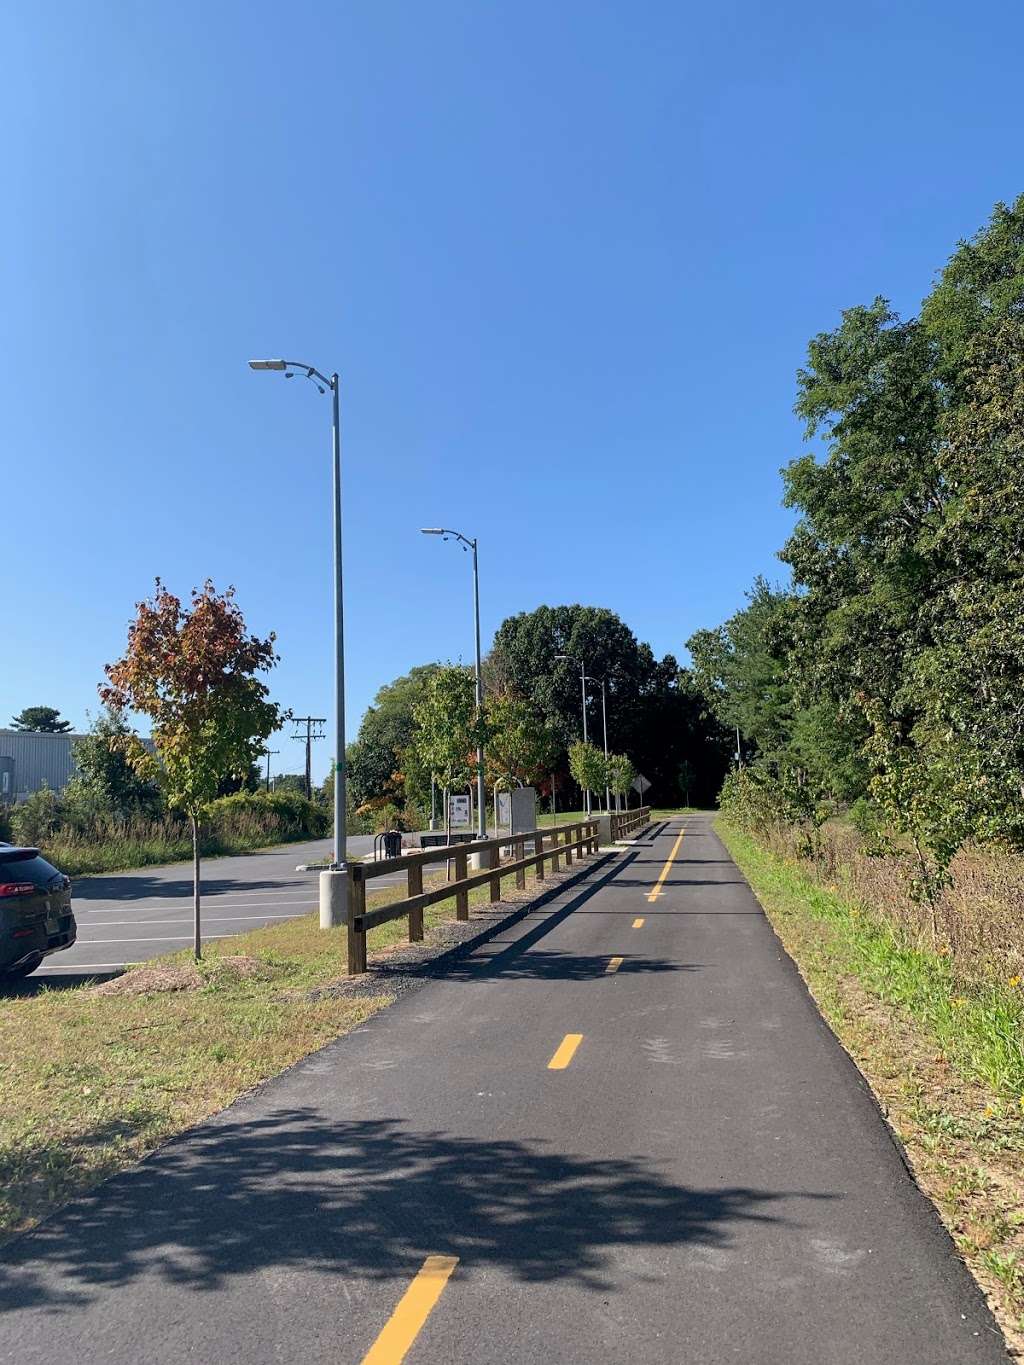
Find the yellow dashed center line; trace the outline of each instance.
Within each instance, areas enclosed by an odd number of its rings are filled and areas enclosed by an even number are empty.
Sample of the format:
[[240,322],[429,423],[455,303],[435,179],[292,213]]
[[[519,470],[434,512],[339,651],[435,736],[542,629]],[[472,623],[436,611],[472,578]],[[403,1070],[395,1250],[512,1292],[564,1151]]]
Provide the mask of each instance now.
[[567,1034],[552,1057],[548,1064],[548,1069],[557,1070],[567,1068],[583,1038],[583,1034]]
[[605,970],[606,974],[611,974],[617,972],[623,961],[622,956],[614,956],[610,958]]
[[632,928],[637,929],[642,928],[645,922],[644,917],[638,917],[633,920]]
[[400,1365],[436,1304],[458,1261],[458,1257],[439,1255],[428,1256],[373,1345],[362,1361],[362,1365]]
[[654,887],[648,895],[647,900],[651,903],[655,902],[661,893],[662,888],[674,862],[685,833],[685,827],[680,830],[669,856]]

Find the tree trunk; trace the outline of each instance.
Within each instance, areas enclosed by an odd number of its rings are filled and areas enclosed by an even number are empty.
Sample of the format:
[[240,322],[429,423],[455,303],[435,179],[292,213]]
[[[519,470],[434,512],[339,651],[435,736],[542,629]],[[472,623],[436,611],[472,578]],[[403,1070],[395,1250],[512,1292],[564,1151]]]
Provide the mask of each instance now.
[[194,911],[194,956],[196,961],[201,960],[202,953],[201,934],[200,874],[199,827],[199,818],[194,814],[191,818],[193,842]]

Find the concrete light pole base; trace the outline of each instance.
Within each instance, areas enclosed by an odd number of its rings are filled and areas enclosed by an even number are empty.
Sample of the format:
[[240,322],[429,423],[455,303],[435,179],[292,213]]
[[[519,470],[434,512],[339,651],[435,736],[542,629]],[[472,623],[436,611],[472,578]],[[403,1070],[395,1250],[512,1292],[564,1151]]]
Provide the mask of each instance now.
[[348,922],[349,904],[349,870],[328,869],[320,872],[319,885],[320,927],[324,929],[337,927]]

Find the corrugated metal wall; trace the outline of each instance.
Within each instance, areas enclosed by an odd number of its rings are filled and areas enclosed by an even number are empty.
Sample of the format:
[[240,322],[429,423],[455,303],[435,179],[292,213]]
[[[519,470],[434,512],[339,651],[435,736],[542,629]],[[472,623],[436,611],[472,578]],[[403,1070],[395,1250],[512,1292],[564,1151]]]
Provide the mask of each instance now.
[[[75,772],[72,750],[73,742],[87,737],[76,733],[54,734],[0,729],[0,759],[9,758],[14,764],[13,785],[14,800],[22,800],[32,792],[40,789],[45,784],[54,791],[61,791]],[[144,737],[141,742],[151,752],[155,751],[152,740]]]
[[75,771],[72,755],[72,743],[84,736],[76,734],[51,734],[0,729],[0,757],[10,757],[14,763],[14,779],[13,786],[15,799],[22,799],[45,784],[55,791],[60,791]]

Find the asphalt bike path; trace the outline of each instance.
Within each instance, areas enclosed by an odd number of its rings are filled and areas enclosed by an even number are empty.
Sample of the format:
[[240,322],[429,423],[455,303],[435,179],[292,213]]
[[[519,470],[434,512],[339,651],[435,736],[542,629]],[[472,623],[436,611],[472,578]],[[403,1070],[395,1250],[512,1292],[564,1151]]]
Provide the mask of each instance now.
[[443,1365],[455,1362],[756,1362],[760,1365],[954,1365],[1008,1361],[995,1325],[928,1201],[916,1189],[861,1077],[826,1027],[744,881],[704,816],[673,819],[613,857],[593,860],[585,879],[453,963],[363,1026],[67,1210],[7,1252],[0,1265],[0,1360],[24,1362],[327,1361],[368,1365]]

